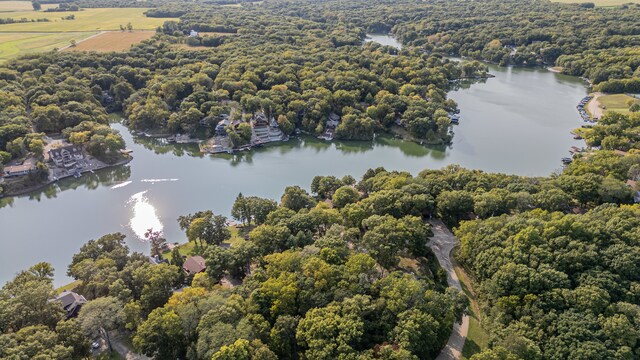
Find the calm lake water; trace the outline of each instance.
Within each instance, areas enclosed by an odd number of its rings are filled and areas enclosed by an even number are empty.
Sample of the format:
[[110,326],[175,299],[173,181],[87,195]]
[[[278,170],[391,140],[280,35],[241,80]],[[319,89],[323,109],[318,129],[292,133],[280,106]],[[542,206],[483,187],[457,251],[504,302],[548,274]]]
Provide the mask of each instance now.
[[390,46],[394,47],[398,49],[402,49],[402,44],[397,40],[393,37],[388,35],[382,34],[367,34],[365,40],[363,41],[368,42],[376,42],[386,46]]
[[15,273],[39,261],[49,261],[56,269],[56,285],[67,283],[66,268],[72,256],[86,241],[111,232],[121,232],[127,235],[127,242],[132,250],[148,252],[148,246],[142,239],[144,231],[149,228],[162,231],[169,242],[184,242],[186,238],[177,225],[177,216],[208,209],[228,216],[233,202],[238,193],[278,199],[286,185],[300,185],[307,189],[314,175],[352,175],[358,179],[368,168],[383,166],[390,170],[405,170],[415,174],[426,168],[440,168],[450,164],[459,164],[468,168],[525,175],[547,175],[561,168],[560,158],[568,155],[568,148],[577,144],[568,132],[582,123],[574,107],[587,91],[578,79],[555,74],[541,69],[500,68],[491,66],[491,72],[497,76],[481,84],[466,84],[449,94],[460,106],[462,119],[455,130],[453,145],[443,149],[430,149],[417,144],[379,136],[374,142],[326,142],[312,138],[295,138],[286,143],[239,154],[211,156],[199,154],[196,146],[167,145],[153,139],[136,139],[120,124],[112,125],[122,133],[128,148],[133,150],[134,161],[125,166],[84,175],[79,179],[67,179],[28,196],[0,200],[0,284],[12,278]]

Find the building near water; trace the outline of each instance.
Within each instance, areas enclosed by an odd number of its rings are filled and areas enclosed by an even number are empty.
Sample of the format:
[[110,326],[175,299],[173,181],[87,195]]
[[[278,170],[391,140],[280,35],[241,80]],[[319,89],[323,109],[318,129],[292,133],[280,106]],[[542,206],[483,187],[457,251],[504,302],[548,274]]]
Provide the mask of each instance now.
[[67,314],[67,318],[71,318],[77,316],[82,306],[87,302],[86,298],[82,295],[78,294],[74,292],[65,290],[54,299],[54,301],[60,301],[64,310],[65,310]]
[[56,166],[61,167],[69,168],[75,166],[78,160],[82,160],[84,157],[82,150],[78,147],[74,145],[69,145],[49,150],[48,154],[50,159]]
[[194,275],[201,272],[205,271],[206,269],[205,259],[201,256],[193,256],[187,258],[184,263],[183,268],[184,272],[188,275]]
[[4,167],[4,177],[8,178],[13,177],[23,176],[33,172],[36,170],[36,166],[31,163],[26,163],[21,165],[7,166]]

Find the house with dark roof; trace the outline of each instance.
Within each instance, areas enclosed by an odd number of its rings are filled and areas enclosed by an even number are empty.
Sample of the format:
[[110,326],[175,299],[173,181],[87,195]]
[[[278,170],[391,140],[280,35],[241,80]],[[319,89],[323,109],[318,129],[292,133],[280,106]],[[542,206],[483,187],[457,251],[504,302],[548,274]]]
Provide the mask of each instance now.
[[206,270],[205,259],[201,256],[193,256],[187,258],[183,264],[183,268],[184,272],[188,275],[194,275],[198,273],[202,272]]
[[85,297],[81,295],[74,292],[65,290],[54,299],[56,301],[60,301],[64,310],[67,312],[67,318],[71,318],[77,316],[81,308],[87,301]]
[[74,145],[65,146],[49,150],[48,154],[50,159],[56,166],[61,167],[70,168],[76,165],[77,161],[83,159],[84,155],[81,149]]

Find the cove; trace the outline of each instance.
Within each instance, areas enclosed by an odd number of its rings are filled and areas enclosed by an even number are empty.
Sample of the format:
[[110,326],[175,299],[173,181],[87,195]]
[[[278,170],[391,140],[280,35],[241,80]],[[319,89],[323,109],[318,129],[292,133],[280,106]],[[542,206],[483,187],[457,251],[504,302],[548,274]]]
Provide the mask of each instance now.
[[582,144],[572,139],[568,131],[582,124],[574,105],[587,93],[581,80],[537,69],[491,67],[490,72],[497,76],[479,84],[463,83],[449,94],[461,108],[461,124],[454,127],[455,136],[451,147],[431,148],[381,135],[372,142],[326,142],[310,137],[292,138],[289,142],[232,155],[203,156],[194,145],[168,145],[158,140],[134,137],[123,125],[117,123],[112,126],[121,132],[134,158],[128,165],[83,175],[80,179],[67,179],[26,196],[0,199],[0,283],[8,281],[19,271],[41,261],[51,262],[56,269],[55,284],[62,285],[70,280],[64,274],[73,254],[87,241],[112,232],[121,232],[127,235],[127,243],[132,250],[148,253],[148,245],[142,238],[146,229],[162,230],[169,242],[181,242],[186,240],[176,221],[178,216],[206,209],[228,216],[237,193],[278,199],[287,185],[300,185],[306,189],[315,175],[352,175],[357,178],[369,168],[382,166],[390,170],[405,170],[415,174],[426,168],[436,169],[451,164],[492,172],[501,172],[537,176],[545,176],[561,169],[560,157],[567,156],[570,146]]

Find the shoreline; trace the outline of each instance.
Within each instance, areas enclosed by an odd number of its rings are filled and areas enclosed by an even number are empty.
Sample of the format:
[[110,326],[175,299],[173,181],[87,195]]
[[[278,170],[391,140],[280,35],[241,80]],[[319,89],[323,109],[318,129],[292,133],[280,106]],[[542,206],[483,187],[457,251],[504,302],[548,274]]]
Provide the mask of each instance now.
[[601,107],[601,105],[599,101],[599,98],[604,95],[603,93],[599,92],[595,92],[592,94],[593,98],[586,104],[586,109],[590,114],[593,119],[600,119],[604,115],[604,111]]
[[[73,174],[69,174],[56,180],[50,180],[46,182],[29,187],[16,192],[8,192],[4,194],[0,195],[0,199],[4,198],[15,197],[23,196],[35,191],[40,190],[46,187],[59,181],[73,176]],[[127,164],[133,160],[133,156],[113,164],[108,164],[104,166],[94,169],[81,171],[80,174],[83,174],[89,172],[93,172],[116,167]]]

